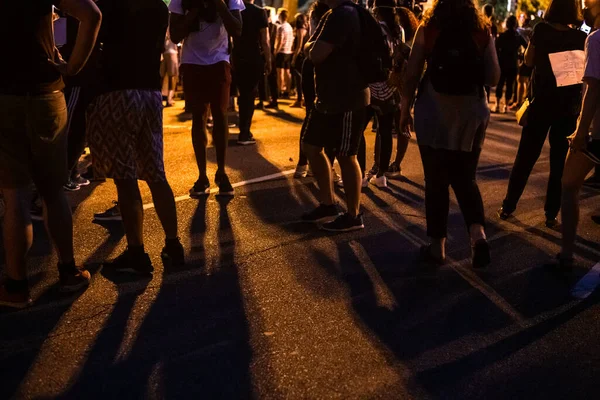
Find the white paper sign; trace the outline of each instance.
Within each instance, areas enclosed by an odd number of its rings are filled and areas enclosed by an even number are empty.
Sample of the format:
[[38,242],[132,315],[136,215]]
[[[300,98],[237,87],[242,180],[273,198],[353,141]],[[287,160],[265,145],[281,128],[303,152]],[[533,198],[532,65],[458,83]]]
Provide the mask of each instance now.
[[558,87],[570,86],[572,85],[581,84],[583,79],[585,64],[585,54],[583,50],[575,50],[549,54],[552,69],[556,79]]

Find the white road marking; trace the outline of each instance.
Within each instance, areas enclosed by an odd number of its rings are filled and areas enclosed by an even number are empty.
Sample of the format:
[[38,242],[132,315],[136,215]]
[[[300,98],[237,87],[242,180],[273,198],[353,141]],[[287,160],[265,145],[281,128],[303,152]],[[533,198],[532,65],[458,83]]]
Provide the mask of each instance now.
[[[276,173],[243,181],[231,184],[233,188],[236,188],[249,185],[251,184],[260,183],[268,181],[273,180],[291,175],[295,172],[295,168],[291,170],[283,171]],[[175,197],[175,202],[180,202],[186,200],[191,199],[190,194]],[[144,210],[154,208],[154,203],[148,203],[143,206]],[[213,188],[209,191],[212,194],[218,193],[218,188]]]
[[164,125],[163,128],[166,129],[191,129],[191,124],[189,125]]
[[600,263],[597,263],[575,286],[572,290],[571,293],[572,296],[578,299],[584,299],[590,296],[596,289],[600,284]]

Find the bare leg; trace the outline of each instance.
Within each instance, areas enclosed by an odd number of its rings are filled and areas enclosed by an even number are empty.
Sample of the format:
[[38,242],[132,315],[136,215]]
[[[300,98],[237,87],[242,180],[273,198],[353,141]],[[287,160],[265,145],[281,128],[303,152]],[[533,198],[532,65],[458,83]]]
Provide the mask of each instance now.
[[151,191],[153,200],[157,214],[163,227],[167,239],[176,239],[178,236],[178,226],[176,206],[172,189],[167,181],[161,182],[148,182],[148,185]]
[[207,134],[207,127],[206,127],[208,115],[208,105],[204,105],[193,110],[192,111],[193,120],[192,123],[192,140],[199,173],[199,177],[204,178],[208,175],[206,173],[207,153],[206,155],[208,141]]
[[26,263],[26,256],[31,247],[33,240],[33,234],[32,225],[29,213],[29,190],[25,189],[2,189],[5,205],[4,226],[3,232],[4,246],[6,257],[6,275],[13,280],[25,280],[27,276]]
[[339,162],[342,174],[342,178],[344,182],[348,212],[353,217],[357,217],[360,212],[360,199],[361,193],[362,173],[356,156],[338,156],[338,162]]
[[579,192],[588,173],[594,168],[594,164],[581,152],[574,152],[572,151],[568,154],[562,179],[562,196],[561,217],[563,239],[562,242],[561,257],[568,259],[573,257],[578,224],[579,220]]
[[126,179],[128,180],[115,179],[118,195],[118,200],[127,239],[127,242],[130,247],[139,247],[144,245],[143,234],[143,222],[144,218],[143,211],[143,206],[137,180]]
[[226,110],[220,110],[219,105],[213,106],[211,104],[211,109],[214,123],[213,132],[213,142],[215,147],[217,164],[218,167],[217,174],[221,173],[225,173],[226,156],[228,144],[229,131],[228,122],[228,115]]
[[323,149],[309,144],[303,143],[303,149],[308,159],[314,175],[318,183],[320,196],[320,202],[325,205],[330,205],[334,204],[334,192],[332,179],[331,164]]
[[62,187],[51,190],[39,190],[43,201],[46,228],[51,239],[57,251],[60,262],[66,264],[73,262],[74,258],[73,241],[73,225],[71,207]]

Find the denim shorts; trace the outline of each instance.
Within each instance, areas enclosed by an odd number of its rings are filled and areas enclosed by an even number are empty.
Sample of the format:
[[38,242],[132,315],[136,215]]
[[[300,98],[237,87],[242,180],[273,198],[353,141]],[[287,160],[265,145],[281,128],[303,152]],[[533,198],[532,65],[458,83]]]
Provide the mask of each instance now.
[[68,122],[67,107],[63,92],[56,92],[48,94],[32,95],[0,95],[0,188],[12,189],[26,187],[33,181],[42,193],[45,189],[54,190],[61,187],[68,180],[66,127]]

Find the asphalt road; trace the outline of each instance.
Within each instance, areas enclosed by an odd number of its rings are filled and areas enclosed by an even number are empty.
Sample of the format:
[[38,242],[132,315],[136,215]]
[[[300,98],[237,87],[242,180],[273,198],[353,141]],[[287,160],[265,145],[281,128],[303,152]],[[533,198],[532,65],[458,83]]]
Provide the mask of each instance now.
[[[600,306],[597,292],[582,300],[571,295],[585,274],[595,285],[599,269],[590,272],[600,257],[600,230],[589,218],[597,209],[597,191],[584,190],[577,267],[571,276],[559,280],[542,268],[559,250],[560,233],[544,226],[543,202],[549,165],[547,148],[534,171],[514,219],[504,222],[494,217],[505,192],[520,133],[512,116],[493,116],[478,174],[485,203],[494,262],[488,270],[476,273],[469,266],[470,251],[462,218],[454,202],[450,214],[449,252],[452,262],[436,271],[421,270],[415,260],[418,247],[426,241],[422,167],[414,141],[403,164],[404,179],[390,181],[389,190],[367,189],[363,195],[366,230],[348,234],[330,235],[298,222],[299,215],[316,204],[315,188],[310,178],[298,182],[289,175],[297,161],[299,130],[303,111],[283,106],[280,113],[257,112],[253,131],[259,143],[251,147],[230,146],[229,157],[230,179],[237,184],[235,199],[222,203],[212,196],[203,202],[184,198],[197,175],[190,138],[190,123],[179,106],[165,110],[166,171],[177,197],[182,239],[189,259],[185,270],[164,270],[159,255],[164,239],[146,187],[141,185],[146,205],[146,246],[157,269],[152,279],[138,280],[102,273],[101,262],[125,250],[122,226],[91,224],[93,214],[110,206],[116,195],[113,183],[96,184],[71,195],[75,215],[77,260],[94,271],[90,289],[74,297],[60,297],[56,290],[56,259],[41,225],[36,225],[30,270],[35,306],[24,311],[0,310],[0,398],[148,399],[278,398],[495,399],[600,399]],[[214,174],[214,152],[210,149],[211,170]],[[375,134],[366,134],[371,147]]]

